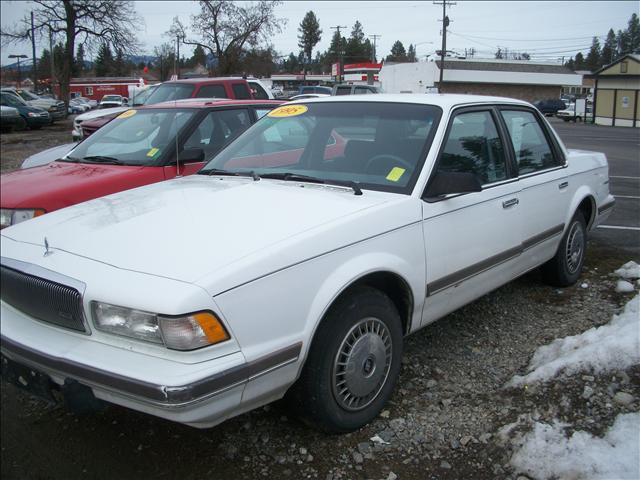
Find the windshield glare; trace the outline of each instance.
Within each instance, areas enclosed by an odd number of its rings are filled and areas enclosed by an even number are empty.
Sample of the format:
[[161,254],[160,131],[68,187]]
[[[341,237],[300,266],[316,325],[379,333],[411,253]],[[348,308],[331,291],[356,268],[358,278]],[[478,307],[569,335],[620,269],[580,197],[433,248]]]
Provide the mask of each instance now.
[[[330,182],[357,182],[364,188],[409,193],[417,179],[441,115],[441,110],[436,106],[398,103],[331,102],[322,103],[294,104],[277,108],[254,125],[209,162],[202,170],[203,174],[212,169],[236,171],[253,171],[259,175],[273,173],[290,173],[315,177]],[[276,116],[282,108],[294,108],[293,115]]]
[[106,124],[86,139],[68,154],[71,159],[77,159],[81,160],[86,157],[96,156],[109,157],[129,165],[155,165],[159,158],[174,147],[176,134],[194,115],[195,110],[186,110],[170,109],[164,110],[154,109],[152,110],[130,110]]
[[165,83],[156,88],[156,89],[148,98],[145,104],[149,105],[162,102],[190,98],[195,87],[189,84]]

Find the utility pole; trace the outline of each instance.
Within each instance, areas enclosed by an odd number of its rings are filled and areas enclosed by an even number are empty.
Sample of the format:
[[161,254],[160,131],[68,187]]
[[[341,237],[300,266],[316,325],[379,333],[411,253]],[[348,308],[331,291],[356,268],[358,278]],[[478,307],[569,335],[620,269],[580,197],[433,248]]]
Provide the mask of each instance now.
[[452,2],[447,0],[440,1],[442,2],[434,1],[433,4],[436,5],[442,5],[443,9],[442,16],[442,22],[443,26],[442,31],[442,38],[441,61],[439,79],[439,86],[438,91],[442,94],[443,76],[445,66],[446,44],[446,29],[448,26],[450,21],[446,13],[446,6],[453,6],[457,4],[456,2]]
[[381,38],[381,35],[377,35],[373,34],[375,35],[369,35],[370,38],[373,38],[373,42],[372,61],[374,63],[376,63],[377,59],[376,50],[376,42],[378,38]]
[[177,50],[176,61],[175,66],[176,64],[175,75],[176,73],[176,78],[179,79],[180,75],[180,37],[178,34],[176,37]]
[[35,90],[38,90],[37,85],[36,57],[35,37],[34,20],[34,15],[32,10],[31,12],[31,30],[32,52],[32,74]]
[[21,76],[20,59],[24,58],[28,58],[28,56],[23,54],[15,55],[17,54],[12,54],[7,57],[11,59],[13,58],[17,59],[18,76],[17,85],[19,89],[21,86]]
[[337,26],[333,27],[329,27],[332,29],[338,30],[337,31],[339,39],[339,53],[340,59],[339,64],[340,62],[339,71],[339,82],[340,84],[343,80],[344,62],[344,55],[343,46],[341,41],[342,37],[341,38],[340,30],[343,28],[348,28],[345,26]]
[[51,29],[49,29],[49,33],[50,55],[50,65],[51,69],[50,76],[50,85],[51,93],[55,95],[54,90],[55,68],[54,62],[53,41],[53,33]]

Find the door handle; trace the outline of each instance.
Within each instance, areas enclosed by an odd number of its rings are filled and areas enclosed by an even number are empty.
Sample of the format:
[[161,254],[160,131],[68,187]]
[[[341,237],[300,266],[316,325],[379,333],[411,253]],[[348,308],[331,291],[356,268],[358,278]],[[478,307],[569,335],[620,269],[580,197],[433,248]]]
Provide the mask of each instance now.
[[516,198],[512,198],[514,199],[507,200],[502,203],[503,208],[505,208],[505,209],[515,205],[519,204],[519,200]]
[[569,183],[567,182],[563,182],[558,185],[559,190],[560,189],[563,189],[567,187],[568,187]]

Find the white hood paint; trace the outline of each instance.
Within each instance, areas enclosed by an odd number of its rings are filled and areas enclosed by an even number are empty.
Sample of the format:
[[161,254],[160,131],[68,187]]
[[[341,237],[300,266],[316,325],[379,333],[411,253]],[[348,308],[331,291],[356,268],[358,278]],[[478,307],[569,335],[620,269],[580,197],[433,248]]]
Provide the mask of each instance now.
[[45,236],[52,251],[57,249],[124,269],[195,283],[204,277],[208,278],[201,286],[213,294],[290,265],[415,221],[419,218],[420,208],[397,208],[411,200],[409,196],[369,191],[359,197],[349,188],[269,180],[254,181],[249,178],[225,177],[209,177],[196,175],[122,192],[66,208],[2,230],[2,235],[14,240],[44,246]]

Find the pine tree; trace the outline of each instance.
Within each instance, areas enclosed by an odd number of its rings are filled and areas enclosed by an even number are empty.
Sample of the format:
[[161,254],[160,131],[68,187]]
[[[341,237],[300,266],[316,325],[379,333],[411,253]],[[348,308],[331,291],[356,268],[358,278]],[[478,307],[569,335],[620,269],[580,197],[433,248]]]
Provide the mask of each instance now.
[[628,23],[628,27],[626,32],[628,39],[629,53],[640,53],[640,20],[637,14],[633,13]]
[[597,37],[593,37],[592,44],[589,51],[587,55],[585,64],[587,69],[592,72],[596,71],[601,65],[601,50],[599,41]]
[[412,63],[417,61],[416,54],[416,50],[413,44],[410,44],[407,51],[407,61]]
[[387,61],[398,62],[407,62],[407,56],[406,51],[401,41],[397,40],[393,45],[391,49],[391,54],[387,56]]
[[616,40],[616,36],[614,30],[610,29],[606,37],[605,42],[601,51],[600,60],[600,67],[613,63],[617,56],[616,53],[617,47]]
[[113,56],[108,44],[104,43],[100,46],[94,63],[95,65],[95,76],[100,77],[109,76],[113,69]]
[[192,66],[194,67],[198,65],[207,66],[207,57],[206,53],[202,47],[199,45],[195,47],[191,61]]
[[84,61],[85,63],[84,57],[85,53],[84,52],[84,48],[82,43],[80,43],[77,48],[76,56],[72,67],[74,76],[81,76],[84,70]]
[[574,68],[576,71],[579,70],[583,70],[587,67],[586,66],[585,60],[583,54],[580,52],[578,52],[575,57],[574,60]]
[[355,63],[367,61],[370,59],[371,53],[366,51],[365,44],[365,35],[362,28],[362,24],[358,21],[356,21],[353,27],[352,31],[345,48],[345,61],[349,63]]
[[38,78],[42,80],[42,79],[46,79],[51,77],[51,52],[45,48],[42,52],[41,56],[37,63],[37,68]]
[[299,35],[298,36],[298,46],[300,47],[309,63],[311,62],[313,49],[321,40],[322,31],[320,28],[319,21],[313,11],[308,11],[302,21],[298,28]]
[[121,49],[117,49],[116,57],[113,63],[113,68],[112,73],[116,76],[126,76],[127,72],[127,63],[124,57],[123,51]]

